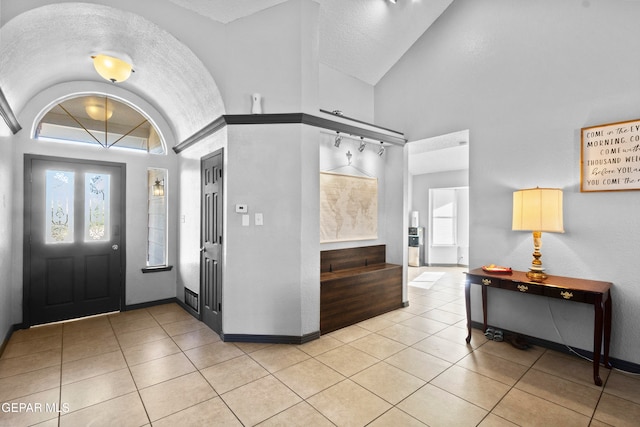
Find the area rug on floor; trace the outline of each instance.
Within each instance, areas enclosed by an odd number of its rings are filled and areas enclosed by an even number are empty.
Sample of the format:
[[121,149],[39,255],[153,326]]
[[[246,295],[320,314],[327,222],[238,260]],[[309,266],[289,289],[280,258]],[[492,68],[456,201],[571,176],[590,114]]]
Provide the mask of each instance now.
[[409,281],[409,286],[417,287],[424,289],[430,289],[433,284],[442,277],[446,273],[442,272],[434,272],[430,271],[428,272],[424,272],[415,278],[410,283]]

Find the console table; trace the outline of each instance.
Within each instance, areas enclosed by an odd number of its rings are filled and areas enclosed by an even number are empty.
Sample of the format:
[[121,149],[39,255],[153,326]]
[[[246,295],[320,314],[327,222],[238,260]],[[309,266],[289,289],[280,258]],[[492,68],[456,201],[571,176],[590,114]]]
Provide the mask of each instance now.
[[465,290],[465,297],[468,335],[465,342],[470,343],[471,335],[470,284],[482,285],[482,299],[484,330],[487,329],[487,287],[498,288],[528,294],[538,295],[595,305],[594,327],[593,364],[593,377],[596,385],[601,386],[602,381],[599,375],[600,360],[602,344],[604,340],[604,358],[603,362],[606,368],[611,368],[609,356],[612,310],[610,290],[612,284],[608,282],[597,281],[549,275],[543,282],[532,282],[527,277],[525,272],[515,271],[508,273],[489,273],[478,267],[466,273]]

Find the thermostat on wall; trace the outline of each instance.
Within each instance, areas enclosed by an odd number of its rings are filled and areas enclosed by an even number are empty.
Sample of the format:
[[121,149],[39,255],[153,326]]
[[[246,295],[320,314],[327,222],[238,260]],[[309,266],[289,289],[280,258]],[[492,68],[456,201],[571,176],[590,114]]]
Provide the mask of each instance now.
[[235,212],[238,213],[246,214],[248,212],[248,208],[246,204],[236,204],[235,207]]

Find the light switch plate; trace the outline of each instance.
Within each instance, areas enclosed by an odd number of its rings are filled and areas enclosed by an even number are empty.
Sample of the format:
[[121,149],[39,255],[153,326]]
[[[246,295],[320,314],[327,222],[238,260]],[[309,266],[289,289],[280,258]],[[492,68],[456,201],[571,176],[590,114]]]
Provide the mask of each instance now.
[[248,215],[242,215],[242,226],[249,226],[250,224],[250,216]]
[[263,214],[261,213],[255,213],[255,225],[258,226],[262,226],[263,224]]

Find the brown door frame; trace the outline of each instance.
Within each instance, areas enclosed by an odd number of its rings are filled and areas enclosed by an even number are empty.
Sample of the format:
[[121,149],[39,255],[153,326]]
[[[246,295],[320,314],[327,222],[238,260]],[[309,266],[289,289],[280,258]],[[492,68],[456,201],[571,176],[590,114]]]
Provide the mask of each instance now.
[[120,281],[120,310],[124,310],[126,291],[126,164],[122,163],[60,157],[31,154],[24,154],[24,177],[23,248],[23,315],[22,326],[27,328],[31,326],[30,300],[31,284],[30,280],[31,274],[31,252],[30,243],[31,229],[32,165],[32,160],[40,160],[58,162],[90,164],[108,166],[120,169],[121,179],[121,188],[117,189],[120,193],[121,201],[120,217],[121,215],[119,249],[121,270]]

